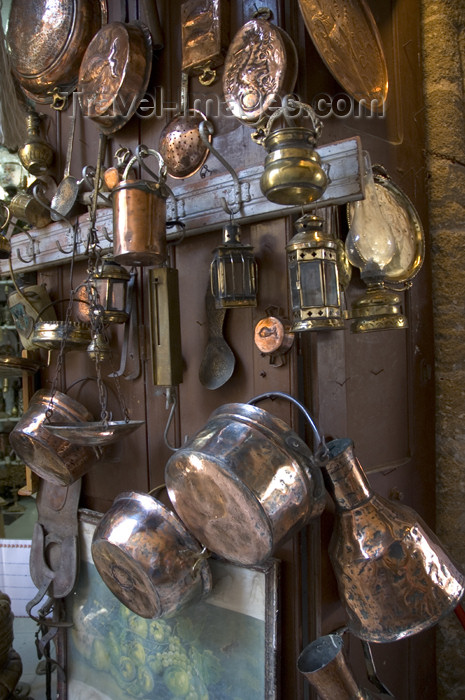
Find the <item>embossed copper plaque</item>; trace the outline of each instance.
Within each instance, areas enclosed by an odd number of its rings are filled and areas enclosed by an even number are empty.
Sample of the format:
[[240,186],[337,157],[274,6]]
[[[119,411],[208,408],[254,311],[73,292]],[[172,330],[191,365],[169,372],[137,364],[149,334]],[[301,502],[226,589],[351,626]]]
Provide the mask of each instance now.
[[152,57],[150,33],[145,25],[139,22],[128,23],[112,22],[103,27],[94,37],[87,48],[79,70],[79,97],[83,114],[96,122],[103,133],[112,134],[126,124],[135,112],[147,88],[150,75]]
[[194,69],[201,68],[207,65],[211,68],[217,67],[223,63],[224,56],[223,49],[226,40],[223,17],[227,3],[219,0],[188,0],[181,5],[182,58],[182,71],[191,73]]
[[266,117],[267,111],[277,98],[283,97],[293,89],[297,75],[297,54],[294,44],[286,32],[264,19],[257,18],[249,21],[237,32],[230,45],[226,56],[223,83],[224,96],[229,108],[234,116],[249,124],[256,124]]
[[381,38],[372,13],[365,0],[346,0],[342,2],[334,0],[299,0],[299,6],[308,32],[323,61],[335,78],[349,95],[359,102],[364,101],[368,108],[378,111],[382,110],[388,94],[388,73]]

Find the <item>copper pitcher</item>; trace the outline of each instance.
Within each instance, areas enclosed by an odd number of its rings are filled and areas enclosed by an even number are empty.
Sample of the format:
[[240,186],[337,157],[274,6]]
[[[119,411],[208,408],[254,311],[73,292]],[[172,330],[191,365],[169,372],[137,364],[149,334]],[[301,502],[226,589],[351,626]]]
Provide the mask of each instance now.
[[158,158],[160,169],[158,181],[136,180],[129,180],[128,176],[134,164],[138,160],[137,156],[131,158],[125,169],[121,183],[111,191],[111,195],[113,206],[113,242],[114,258],[116,262],[129,266],[137,265],[151,267],[162,264],[166,260],[167,254],[167,249],[165,225],[166,219],[166,195],[164,187],[166,176],[166,169],[162,156],[155,151],[149,151]]
[[204,427],[169,458],[165,470],[165,479],[169,496],[178,515],[197,539],[211,551],[230,561],[245,565],[258,565],[268,559],[280,545],[324,510],[325,493],[321,471],[313,462],[313,456],[308,446],[286,423],[264,410],[248,404],[227,404],[215,410]]
[[435,535],[411,508],[385,499],[372,491],[363,470],[354,454],[352,440],[339,438],[328,443],[329,457],[324,467],[326,486],[336,504],[335,524],[328,551],[337,580],[341,600],[345,608],[349,629],[354,635],[368,642],[391,642],[410,636],[431,627],[456,608],[465,591],[465,577],[452,561]]

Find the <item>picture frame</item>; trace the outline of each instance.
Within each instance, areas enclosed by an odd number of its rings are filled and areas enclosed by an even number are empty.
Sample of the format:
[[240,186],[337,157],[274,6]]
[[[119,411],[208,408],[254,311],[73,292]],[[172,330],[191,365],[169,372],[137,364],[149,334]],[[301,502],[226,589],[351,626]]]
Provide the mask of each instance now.
[[66,630],[66,642],[60,650],[59,664],[64,667],[66,680],[60,681],[57,700],[172,700],[183,697],[187,700],[278,700],[279,561],[271,559],[260,567],[243,567],[211,556],[208,560],[212,575],[212,590],[204,599],[186,607],[171,617],[148,620],[137,615],[124,606],[107,587],[99,575],[91,557],[91,546],[93,534],[102,514],[85,509],[79,509],[80,551],[80,573],[75,589],[66,600],[66,615],[74,624]]

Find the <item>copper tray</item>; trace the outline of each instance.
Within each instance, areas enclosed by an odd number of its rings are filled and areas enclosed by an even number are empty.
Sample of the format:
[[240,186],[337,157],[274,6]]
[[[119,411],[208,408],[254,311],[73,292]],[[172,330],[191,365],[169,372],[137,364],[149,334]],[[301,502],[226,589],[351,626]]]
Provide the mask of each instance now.
[[12,356],[4,356],[0,358],[0,378],[6,378],[21,377],[23,372],[29,375],[33,375],[43,366],[42,362],[20,357]]
[[38,103],[50,103],[54,101],[54,90],[62,96],[70,94],[77,86],[79,67],[88,44],[94,35],[107,20],[107,0],[62,0],[58,3],[54,0],[13,0],[8,23],[7,41],[13,69],[26,95]]
[[349,95],[359,102],[364,101],[368,108],[381,111],[387,98],[388,90],[388,73],[381,38],[371,11],[364,0],[346,0],[342,3],[336,3],[332,0],[299,0],[299,6],[308,32],[323,61],[335,78]]
[[68,425],[47,425],[47,430],[54,435],[63,439],[72,444],[79,445],[102,446],[116,442],[122,438],[127,436],[145,423],[143,420],[133,420],[129,421],[110,421],[105,424],[101,422],[83,422],[78,425],[74,424]]

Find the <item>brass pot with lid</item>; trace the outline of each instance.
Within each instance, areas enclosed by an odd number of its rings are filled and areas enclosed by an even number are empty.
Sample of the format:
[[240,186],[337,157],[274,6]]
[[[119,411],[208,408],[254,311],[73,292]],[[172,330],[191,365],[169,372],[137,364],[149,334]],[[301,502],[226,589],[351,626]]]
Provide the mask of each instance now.
[[[320,135],[322,126],[321,122],[311,107],[292,99],[288,99],[284,106],[273,113],[264,129],[257,129],[252,138],[267,150],[263,172],[260,182],[261,190],[268,200],[274,203],[288,205],[306,205],[318,199],[325,193],[329,179],[315,146]],[[272,129],[277,120],[284,117],[287,122],[302,117],[310,117],[311,127],[295,125]],[[297,110],[296,115],[291,115],[290,110]]]

